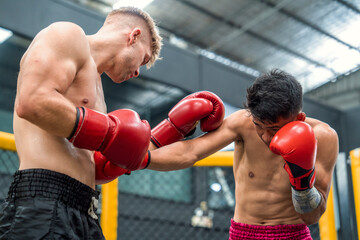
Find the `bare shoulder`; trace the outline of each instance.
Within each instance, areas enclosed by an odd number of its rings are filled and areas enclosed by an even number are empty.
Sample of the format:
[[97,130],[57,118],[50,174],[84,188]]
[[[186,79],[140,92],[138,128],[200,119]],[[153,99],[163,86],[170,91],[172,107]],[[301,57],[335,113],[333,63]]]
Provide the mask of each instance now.
[[68,22],[55,22],[45,28],[36,35],[33,41],[28,50],[28,52],[35,53],[42,53],[43,58],[52,59],[50,58],[59,59],[64,59],[71,58],[77,61],[85,60],[88,56],[90,52],[88,42],[85,34],[82,28],[74,23]]
[[242,109],[233,113],[226,118],[225,121],[229,126],[229,127],[234,128],[242,127],[248,122],[251,115],[250,114],[247,110],[243,109]]
[[329,125],[326,123],[322,121],[312,118],[307,118],[306,121],[309,125],[310,124],[314,131],[316,137],[319,138],[325,138],[328,140],[337,140],[338,138],[337,132]]
[[82,29],[79,25],[76,24],[71,22],[59,21],[60,22],[55,22],[49,25],[46,29],[48,29],[53,30],[66,32],[67,31],[80,32],[84,33]]
[[314,130],[315,136],[317,140],[317,162],[322,163],[324,168],[330,171],[333,167],[336,161],[338,154],[339,149],[339,145],[338,134],[332,127],[326,123],[319,120],[314,119],[310,118],[307,118],[306,122],[310,124]]
[[242,109],[233,113],[227,117],[224,121],[223,125],[238,136],[239,140],[243,138],[242,137],[244,133],[251,125],[251,115],[248,110]]
[[[72,83],[79,71],[91,60],[90,49],[88,39],[81,27],[73,23],[67,22],[56,22],[43,29],[37,34],[20,61],[20,69],[19,80],[26,79],[31,79],[26,82],[32,83],[33,87],[41,85],[42,86],[56,86],[56,89],[61,92],[65,92]],[[44,85],[43,82],[52,83]]]
[[85,33],[81,27],[74,23],[68,22],[55,22],[50,25],[46,28],[44,29],[47,35],[53,36],[53,37],[58,39],[60,41],[58,42],[76,40],[80,41],[85,39]]
[[85,33],[81,27],[73,23],[69,22],[56,22],[49,26],[48,29],[49,33],[56,44],[62,47],[67,50],[66,53],[73,53],[78,54],[87,50],[88,48],[88,41]]

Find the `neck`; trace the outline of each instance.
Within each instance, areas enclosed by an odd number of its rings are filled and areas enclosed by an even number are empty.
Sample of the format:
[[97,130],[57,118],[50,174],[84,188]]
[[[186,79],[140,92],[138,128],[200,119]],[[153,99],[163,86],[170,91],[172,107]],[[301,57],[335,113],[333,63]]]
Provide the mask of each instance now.
[[105,60],[109,58],[105,56],[107,52],[106,49],[106,41],[98,39],[96,33],[95,35],[91,35],[87,36],[89,43],[90,49],[90,53],[97,67],[97,70],[99,74],[101,74],[106,71],[107,67],[108,68],[109,63],[110,62]]

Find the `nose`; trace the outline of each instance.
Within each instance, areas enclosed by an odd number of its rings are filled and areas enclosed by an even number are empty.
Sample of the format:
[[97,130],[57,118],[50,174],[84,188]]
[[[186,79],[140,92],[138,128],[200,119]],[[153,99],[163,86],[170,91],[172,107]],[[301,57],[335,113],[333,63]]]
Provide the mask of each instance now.
[[264,131],[264,132],[261,137],[264,142],[269,143],[270,143],[273,137],[273,133],[272,135],[269,131]]
[[134,73],[133,77],[138,77],[140,72],[140,70],[138,68]]

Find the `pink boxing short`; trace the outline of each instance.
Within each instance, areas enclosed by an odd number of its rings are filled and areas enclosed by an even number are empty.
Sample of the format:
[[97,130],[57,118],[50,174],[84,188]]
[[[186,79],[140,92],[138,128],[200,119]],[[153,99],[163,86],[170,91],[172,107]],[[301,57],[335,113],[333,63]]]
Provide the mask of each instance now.
[[305,224],[287,225],[264,226],[244,224],[245,223],[238,223],[231,219],[231,225],[229,233],[229,240],[276,240],[312,240],[309,228]]

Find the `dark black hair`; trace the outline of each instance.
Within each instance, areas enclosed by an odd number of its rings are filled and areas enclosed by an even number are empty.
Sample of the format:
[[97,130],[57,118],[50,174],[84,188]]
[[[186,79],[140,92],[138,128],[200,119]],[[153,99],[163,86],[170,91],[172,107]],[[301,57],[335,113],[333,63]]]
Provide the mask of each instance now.
[[281,118],[286,118],[297,115],[302,108],[302,88],[299,82],[291,75],[278,69],[274,69],[267,73],[262,75],[256,79],[252,85],[247,90],[247,101],[244,105],[245,108],[249,110],[252,116],[256,119],[266,123],[275,123]]

